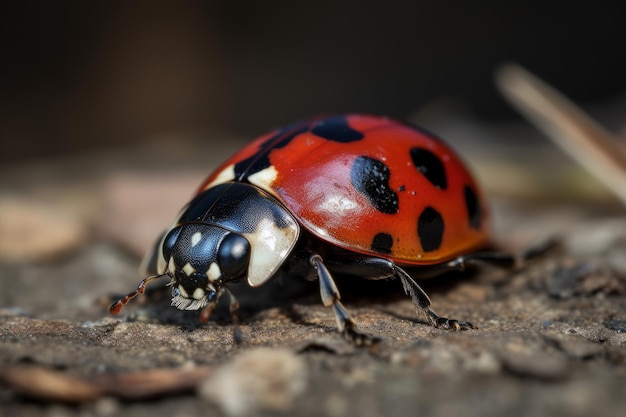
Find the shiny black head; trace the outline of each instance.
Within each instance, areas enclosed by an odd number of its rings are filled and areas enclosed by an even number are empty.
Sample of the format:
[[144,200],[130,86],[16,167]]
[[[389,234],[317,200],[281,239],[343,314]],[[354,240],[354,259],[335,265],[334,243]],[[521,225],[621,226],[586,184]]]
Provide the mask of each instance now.
[[180,309],[191,310],[197,310],[207,305],[220,291],[221,286],[225,283],[243,279],[247,274],[251,253],[250,243],[244,236],[213,224],[199,223],[186,223],[172,229],[164,238],[162,244],[162,252],[166,273],[172,277],[172,304]]

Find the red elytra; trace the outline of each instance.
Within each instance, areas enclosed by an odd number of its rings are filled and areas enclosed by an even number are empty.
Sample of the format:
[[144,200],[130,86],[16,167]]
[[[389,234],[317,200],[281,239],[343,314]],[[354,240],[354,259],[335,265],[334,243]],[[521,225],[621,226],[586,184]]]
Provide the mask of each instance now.
[[[489,231],[484,197],[476,182],[457,154],[446,144],[434,135],[414,126],[384,117],[364,115],[348,115],[336,117],[316,119],[296,124],[260,137],[236,153],[213,172],[200,187],[201,191],[228,180],[248,181],[273,194],[294,214],[303,227],[322,240],[345,249],[369,255],[383,256],[403,265],[423,265],[439,263],[484,247],[489,243]],[[367,157],[384,165],[388,171],[387,184],[376,184],[395,194],[397,209],[380,210],[370,201],[386,193],[376,193],[368,195],[354,186],[352,171],[356,158]],[[441,236],[419,236],[418,227],[420,216],[428,208],[432,209],[424,221],[439,224],[423,226],[425,233],[438,234],[441,228]],[[425,156],[415,161],[410,151],[415,150]],[[384,236],[381,245],[373,245],[376,236]],[[314,133],[321,122],[327,129],[318,129],[322,135]],[[340,139],[342,129],[347,139]],[[260,171],[266,171],[265,175],[255,175]]]

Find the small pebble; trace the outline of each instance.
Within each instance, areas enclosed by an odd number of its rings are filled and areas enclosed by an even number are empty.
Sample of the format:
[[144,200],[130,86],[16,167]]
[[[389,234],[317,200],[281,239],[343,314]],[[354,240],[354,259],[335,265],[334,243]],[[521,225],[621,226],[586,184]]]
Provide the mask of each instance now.
[[552,381],[565,379],[569,374],[569,367],[568,362],[564,357],[553,354],[541,352],[507,352],[501,358],[503,368],[516,375],[544,380]]
[[566,353],[569,357],[579,359],[588,359],[600,355],[603,350],[603,346],[599,343],[595,343],[588,340],[584,337],[575,333],[574,335],[565,335],[553,338],[554,341],[562,351]]
[[626,333],[626,320],[612,319],[608,320],[607,320],[605,324],[607,328],[617,331],[619,333]]
[[547,293],[552,297],[560,299],[565,299],[570,298],[577,293],[579,283],[587,276],[592,273],[594,266],[590,263],[576,263],[573,265],[560,265],[547,280],[545,285]]
[[258,414],[260,410],[279,412],[284,412],[290,409],[296,396],[304,392],[307,384],[307,376],[305,363],[301,357],[286,349],[258,348],[243,352],[228,363],[217,369],[199,388],[199,396],[218,404],[226,415],[236,417]]

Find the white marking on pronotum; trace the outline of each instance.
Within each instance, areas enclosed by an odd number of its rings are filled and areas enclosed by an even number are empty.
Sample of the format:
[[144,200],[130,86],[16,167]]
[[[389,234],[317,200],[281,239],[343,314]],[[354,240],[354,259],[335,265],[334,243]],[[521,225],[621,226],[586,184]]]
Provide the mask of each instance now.
[[201,241],[202,237],[202,233],[198,231],[199,232],[194,233],[191,238],[191,247],[194,247]]
[[221,271],[217,263],[213,262],[212,262],[209,267],[206,274],[210,281],[212,282],[218,279],[221,275]]
[[244,235],[251,243],[253,249],[251,256],[248,273],[248,283],[254,287],[261,285],[271,277],[286,257],[288,253],[293,247],[297,239],[298,231],[297,227],[295,223],[284,228],[278,227],[274,222],[269,219],[265,219],[259,222],[256,232]]

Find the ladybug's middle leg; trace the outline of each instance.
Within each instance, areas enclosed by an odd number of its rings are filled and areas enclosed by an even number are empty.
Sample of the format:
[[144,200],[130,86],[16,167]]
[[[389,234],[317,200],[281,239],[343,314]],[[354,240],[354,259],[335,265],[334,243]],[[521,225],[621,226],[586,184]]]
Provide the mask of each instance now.
[[320,293],[323,305],[327,307],[332,306],[334,311],[340,333],[349,341],[357,345],[371,345],[378,342],[378,338],[367,334],[361,333],[356,330],[356,324],[340,301],[340,294],[334,281],[330,273],[326,267],[320,255],[316,254],[312,254],[309,259],[311,266],[316,270],[320,286]]

